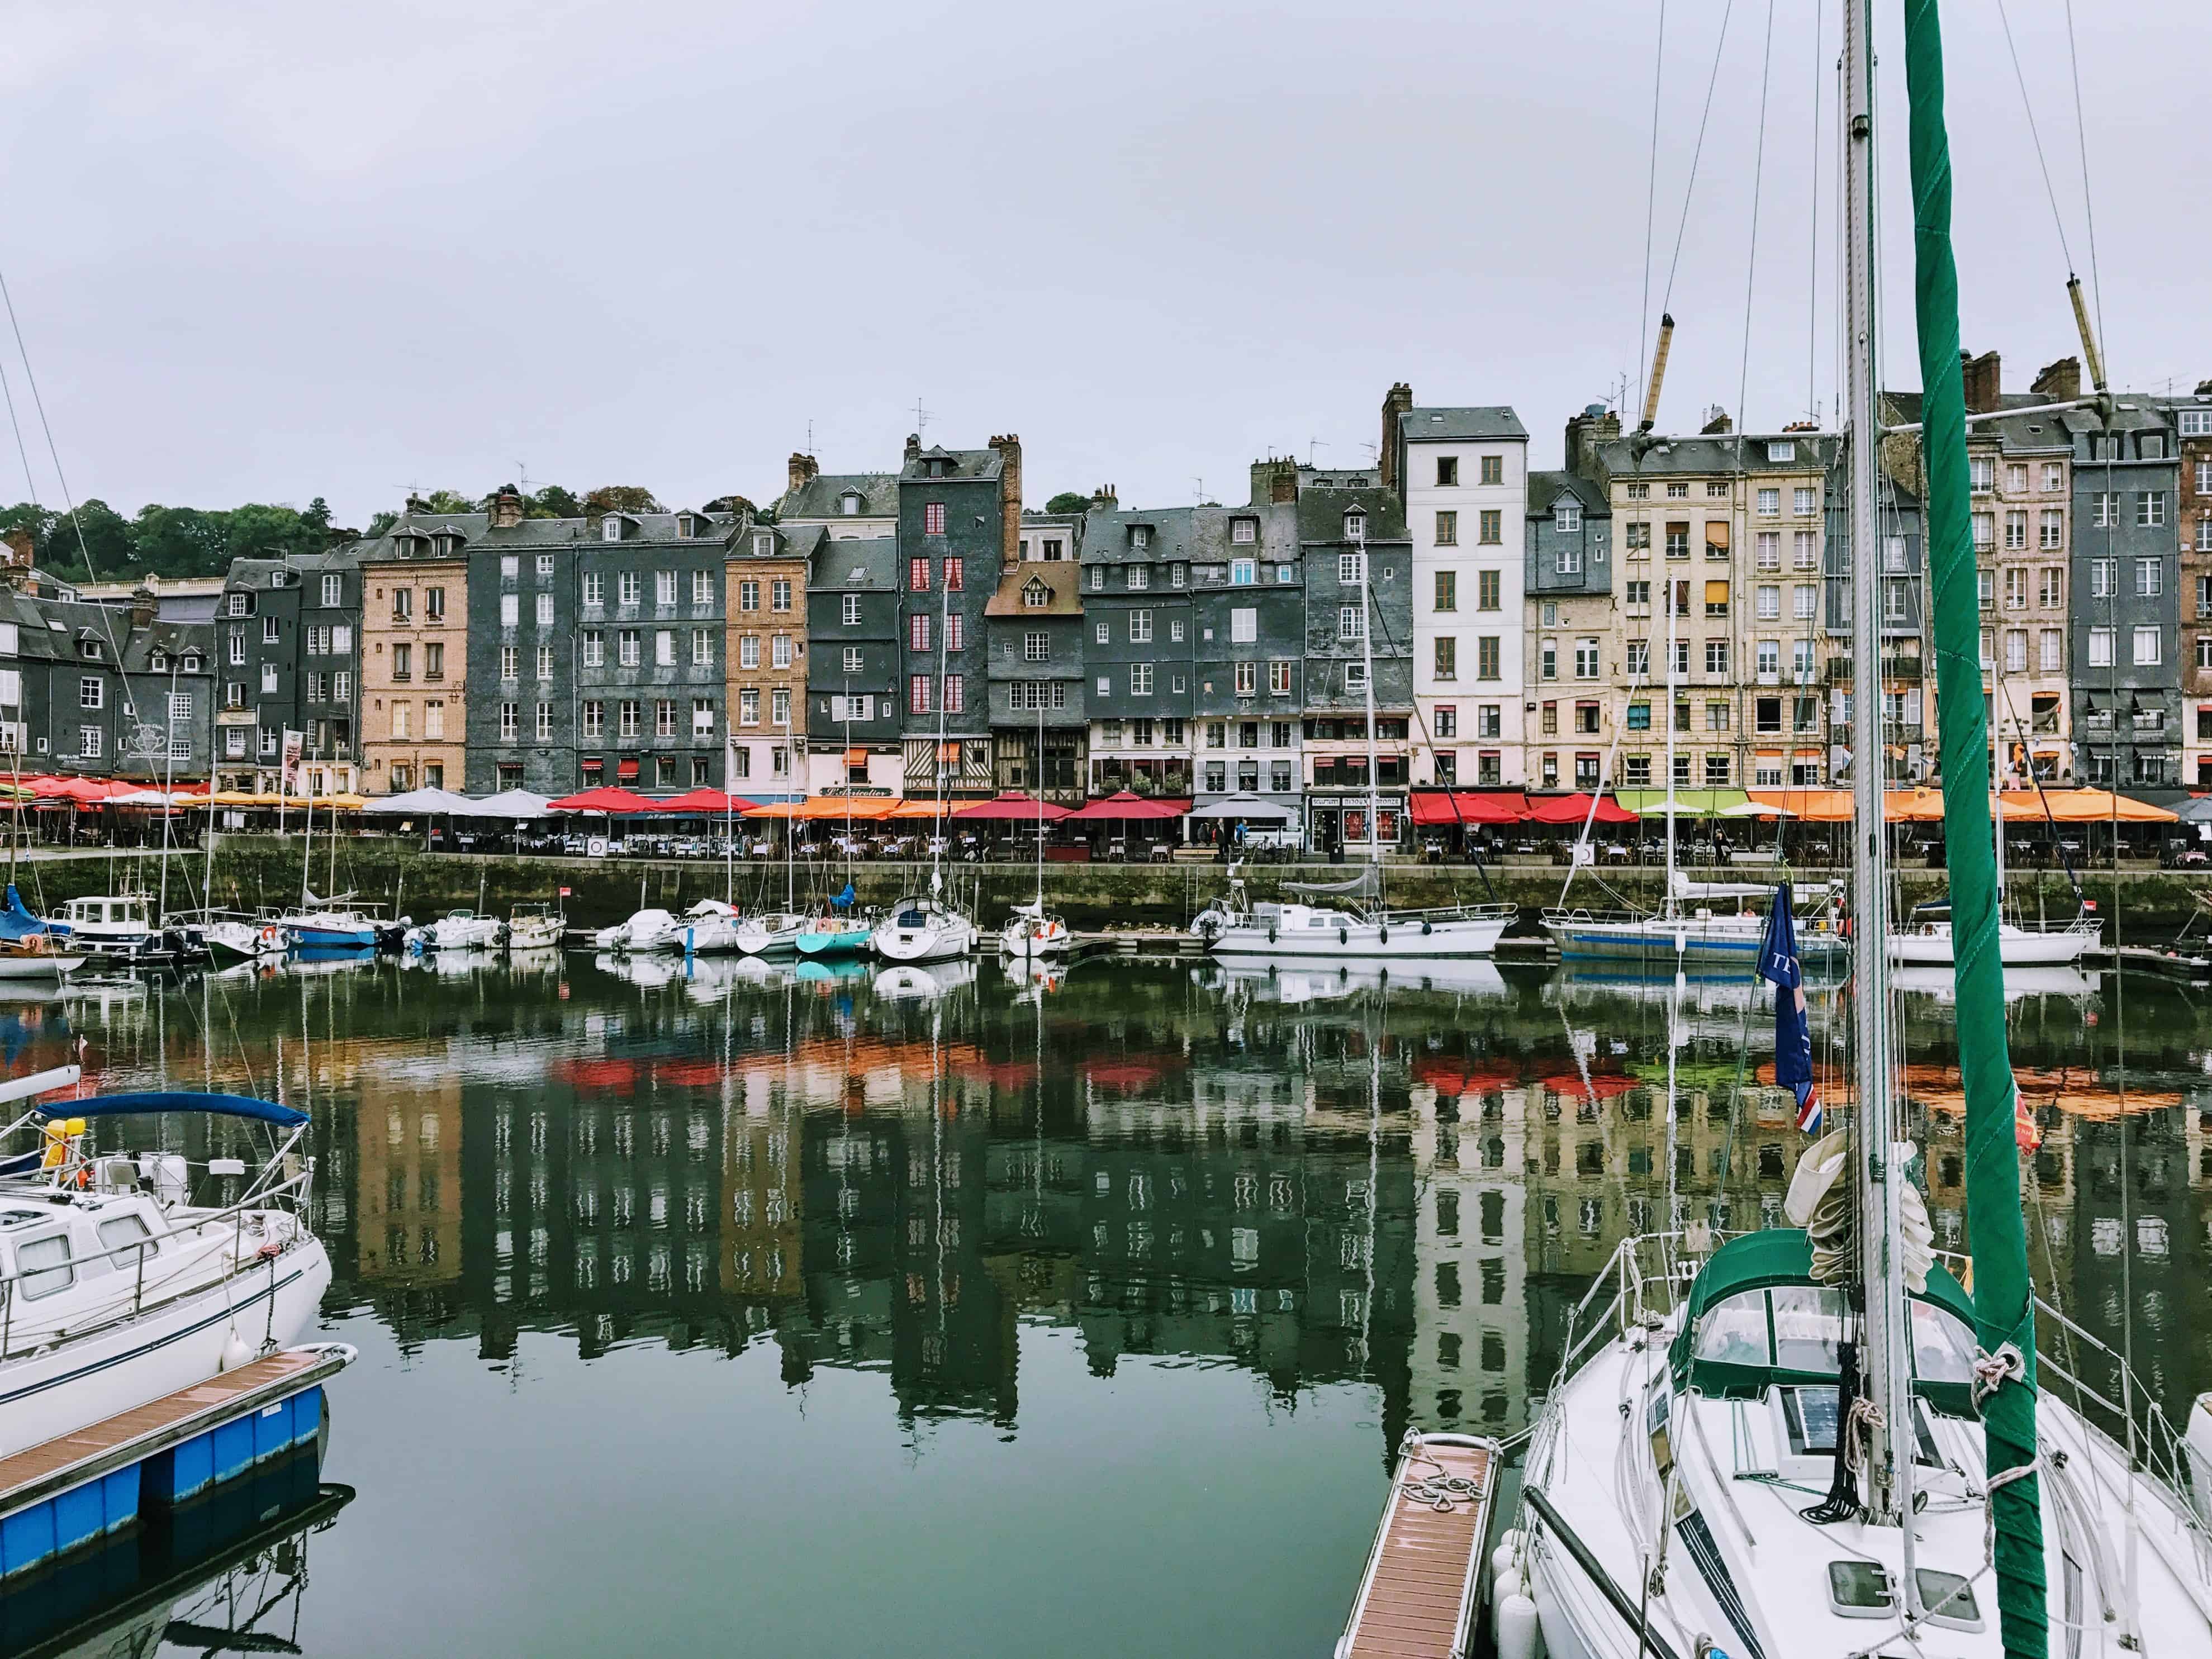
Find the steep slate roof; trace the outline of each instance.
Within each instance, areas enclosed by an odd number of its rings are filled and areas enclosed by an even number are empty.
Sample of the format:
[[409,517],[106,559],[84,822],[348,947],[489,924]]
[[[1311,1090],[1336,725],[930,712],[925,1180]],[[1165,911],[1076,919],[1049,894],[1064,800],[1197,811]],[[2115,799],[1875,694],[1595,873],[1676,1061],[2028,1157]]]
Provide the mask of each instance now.
[[774,532],[775,551],[767,557],[805,560],[811,562],[817,550],[830,540],[828,530],[820,525],[787,528],[763,523],[754,526],[752,533],[738,538],[732,551],[741,560],[757,556],[753,550],[758,532]]
[[[1226,507],[1216,505],[1090,512],[1084,520],[1077,555],[1083,562],[1152,562],[1163,560],[1221,563],[1236,557],[1289,558],[1295,556],[1293,510],[1285,504],[1264,503],[1243,507]],[[1257,541],[1240,544],[1232,541],[1234,520],[1257,520]],[[1150,544],[1141,550],[1130,546],[1129,530],[1142,526],[1151,532]]]
[[1402,414],[1398,429],[1408,442],[1478,440],[1526,440],[1528,434],[1510,406],[1417,407]]
[[868,538],[830,538],[823,542],[813,562],[809,589],[817,592],[896,592],[899,573],[896,538],[885,537]]
[[1581,503],[1586,516],[1609,516],[1609,505],[1604,494],[1593,482],[1571,471],[1529,471],[1527,484],[1528,511],[1534,515],[1549,514],[1559,496],[1571,495]]
[[1301,489],[1297,506],[1299,536],[1303,542],[1342,544],[1345,540],[1343,516],[1355,507],[1364,509],[1368,520],[1365,540],[1368,544],[1409,540],[1403,507],[1395,491],[1377,486],[1346,489],[1316,486]]
[[[558,547],[662,545],[705,549],[726,549],[742,526],[738,516],[726,512],[675,511],[558,519],[526,519],[506,529],[493,526],[489,514],[479,512],[450,514],[405,513],[380,537],[364,538],[342,550],[349,560],[380,562],[401,558],[397,543],[404,536],[428,537],[447,532],[461,538],[459,551],[546,550]],[[599,527],[605,516],[619,516],[635,527],[620,544],[604,543]],[[708,532],[681,537],[678,520],[687,515]],[[313,569],[313,561],[295,561],[295,569]]]
[[[131,632],[125,641],[125,669],[131,673],[165,672],[188,652],[198,654],[202,672],[207,672],[215,659],[213,643],[214,628],[209,622],[185,623],[157,618],[147,626]],[[152,658],[156,649],[165,653],[167,661],[161,671],[154,670]]]
[[772,505],[778,519],[801,517],[832,518],[844,516],[839,500],[848,490],[858,490],[862,497],[860,516],[890,517],[896,515],[898,475],[891,473],[867,473],[854,475],[817,475],[796,490],[788,490]]
[[[987,618],[1028,618],[1081,616],[1080,567],[1076,562],[1032,561],[1012,565],[1003,572],[997,587],[984,608]],[[1049,595],[1047,605],[1040,608],[1024,604],[1024,592],[1032,582],[1042,582]]]
[[991,449],[952,451],[934,445],[903,465],[900,478],[915,480],[929,478],[928,464],[933,461],[954,463],[954,470],[944,477],[966,479],[997,477],[1003,468],[1003,458],[999,451]]
[[[1601,450],[1603,466],[1616,477],[1629,478],[1672,473],[1800,472],[1824,469],[1832,458],[1838,441],[1835,434],[1822,433],[1735,433],[1663,437],[1638,462],[1630,441],[1625,438],[1605,442]],[[1796,458],[1786,461],[1770,460],[1768,445],[1779,441],[1796,445]]]

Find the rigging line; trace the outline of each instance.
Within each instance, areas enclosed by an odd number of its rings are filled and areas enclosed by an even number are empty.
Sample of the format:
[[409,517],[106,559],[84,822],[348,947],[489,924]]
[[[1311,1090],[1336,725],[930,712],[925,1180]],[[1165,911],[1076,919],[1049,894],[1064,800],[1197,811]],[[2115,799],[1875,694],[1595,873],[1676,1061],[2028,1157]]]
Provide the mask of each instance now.
[[[1642,297],[1639,307],[1640,327],[1638,381],[1640,389],[1647,376],[1650,311],[1649,301],[1656,208],[1656,182],[1666,21],[1666,0],[1660,0],[1658,13],[1658,33],[1656,44],[1652,125],[1647,172],[1647,213]],[[1623,414],[1626,414],[1628,394],[1625,394]]]
[[31,465],[13,391],[3,365],[0,365],[0,394],[4,394],[9,419],[26,477],[27,490],[31,506],[38,506],[38,489]]
[[1818,292],[1820,159],[1823,152],[1821,122],[1822,94],[1824,91],[1821,47],[1824,27],[1825,0],[1816,0],[1814,40],[1814,98],[1812,125],[1814,147],[1811,173],[1808,296],[1808,418],[1817,418],[1817,373]]
[[1996,2],[2032,138],[2054,219],[2054,224],[2070,275],[2074,268],[2074,262],[2048,165],[2039,125],[2027,86],[2004,0]]
[[1681,252],[1711,113],[1735,0],[1729,0],[1721,24],[1696,144],[1693,149],[1689,177],[1686,185],[1683,208],[1662,304],[1662,312],[1668,309]]
[[1742,435],[1750,428],[1747,417],[1747,385],[1755,281],[1757,243],[1763,179],[1764,145],[1766,135],[1775,0],[1768,0],[1763,55],[1759,124],[1755,146],[1754,176],[1749,234],[1745,308],[1736,422],[1739,466],[1741,470]]
[[2083,193],[2093,300],[2097,314],[2098,331],[2107,364],[2109,385],[2110,337],[2106,330],[2094,210],[2094,197],[2087,149],[2076,38],[2074,23],[2072,0],[2064,0],[2069,52]]

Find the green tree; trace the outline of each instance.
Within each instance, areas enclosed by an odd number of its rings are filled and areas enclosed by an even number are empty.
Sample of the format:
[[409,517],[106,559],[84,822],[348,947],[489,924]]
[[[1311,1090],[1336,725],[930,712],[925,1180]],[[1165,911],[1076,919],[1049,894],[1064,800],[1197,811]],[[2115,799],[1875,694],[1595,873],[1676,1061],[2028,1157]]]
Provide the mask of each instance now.
[[591,491],[583,498],[582,507],[586,514],[612,512],[635,513],[659,513],[666,510],[648,489],[635,486],[603,486]]
[[316,531],[326,533],[331,530],[331,511],[325,499],[319,495],[312,499],[307,509],[301,516],[302,520]]
[[434,514],[450,514],[471,513],[480,510],[476,501],[457,491],[441,489],[421,499],[420,511]]
[[368,538],[375,538],[383,536],[398,522],[398,515],[397,512],[386,510],[374,515],[365,533]]
[[1091,506],[1091,497],[1078,492],[1062,492],[1049,498],[1046,504],[1046,511],[1054,514],[1076,514],[1086,511]]
[[545,485],[526,499],[525,517],[538,519],[557,519],[577,518],[584,516],[584,504],[574,493],[559,485]]

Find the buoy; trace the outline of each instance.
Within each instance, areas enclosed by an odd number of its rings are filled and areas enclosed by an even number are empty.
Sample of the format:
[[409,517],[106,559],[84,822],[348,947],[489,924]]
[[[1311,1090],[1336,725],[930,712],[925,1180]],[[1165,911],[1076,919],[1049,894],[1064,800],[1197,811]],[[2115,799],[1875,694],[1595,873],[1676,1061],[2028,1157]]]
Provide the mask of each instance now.
[[1499,1659],[1534,1659],[1540,1632],[1534,1602],[1525,1595],[1515,1594],[1497,1602],[1496,1632]]
[[251,1362],[253,1354],[248,1346],[234,1326],[230,1331],[222,1348],[219,1362],[219,1370],[227,1371],[235,1370]]
[[1516,1564],[1519,1542],[1517,1534],[1510,1530],[1503,1535],[1503,1540],[1492,1553],[1491,1563],[1494,1584],[1503,1584],[1509,1576],[1517,1573]]

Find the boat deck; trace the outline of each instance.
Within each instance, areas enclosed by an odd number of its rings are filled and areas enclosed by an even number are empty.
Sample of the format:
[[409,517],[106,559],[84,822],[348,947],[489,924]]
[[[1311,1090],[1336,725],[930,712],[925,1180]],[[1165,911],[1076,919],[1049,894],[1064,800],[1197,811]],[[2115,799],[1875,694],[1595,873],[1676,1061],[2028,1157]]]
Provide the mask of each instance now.
[[[1457,1436],[1431,1436],[1401,1460],[1392,1492],[1346,1634],[1336,1650],[1337,1659],[1458,1659],[1468,1640],[1500,1455],[1496,1443]],[[1466,1483],[1465,1487],[1440,1486],[1445,1480]]]
[[11,1512],[21,1505],[142,1458],[207,1428],[295,1392],[342,1368],[344,1362],[328,1349],[303,1348],[283,1351],[0,1459],[0,1513]]

